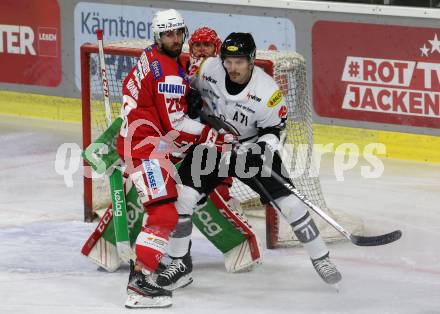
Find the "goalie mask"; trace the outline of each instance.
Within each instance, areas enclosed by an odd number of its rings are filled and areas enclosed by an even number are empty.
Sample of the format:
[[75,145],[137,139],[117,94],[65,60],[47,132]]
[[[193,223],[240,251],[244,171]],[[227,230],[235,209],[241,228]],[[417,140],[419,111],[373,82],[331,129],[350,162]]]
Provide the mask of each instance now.
[[247,57],[250,62],[254,62],[256,55],[256,47],[254,39],[250,33],[237,33],[233,32],[224,40],[221,46],[221,53],[220,51],[221,59],[224,61],[226,57]]
[[154,14],[152,21],[152,28],[155,42],[158,42],[160,39],[160,35],[161,33],[175,30],[183,28],[185,33],[185,37],[189,36],[188,35],[188,31],[187,27],[183,18],[179,12],[173,9],[168,9],[170,10],[159,11]]
[[[203,43],[212,43],[215,49],[214,51],[214,55],[218,55],[220,50],[221,41],[217,34],[214,30],[207,27],[201,27],[196,30],[191,36],[191,37],[188,42],[189,46],[189,50],[192,57],[197,57],[193,55],[193,45],[198,42]],[[205,57],[209,57],[207,56],[202,56]]]

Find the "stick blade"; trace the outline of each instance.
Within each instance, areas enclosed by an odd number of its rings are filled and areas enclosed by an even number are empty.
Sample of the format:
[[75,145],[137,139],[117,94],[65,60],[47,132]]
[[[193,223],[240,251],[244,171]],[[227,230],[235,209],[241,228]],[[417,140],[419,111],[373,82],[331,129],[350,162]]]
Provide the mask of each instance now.
[[396,241],[401,238],[402,234],[401,230],[397,230],[383,235],[375,236],[368,236],[350,235],[350,239],[353,244],[360,246],[378,246],[388,244],[393,242]]

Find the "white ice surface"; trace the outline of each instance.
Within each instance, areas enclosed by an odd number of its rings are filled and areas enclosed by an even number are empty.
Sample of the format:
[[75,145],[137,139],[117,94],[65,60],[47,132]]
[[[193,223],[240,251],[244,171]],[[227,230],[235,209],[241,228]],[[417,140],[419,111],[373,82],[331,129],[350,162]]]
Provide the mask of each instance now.
[[[403,238],[390,246],[359,248],[349,243],[338,243],[330,246],[332,256],[343,275],[339,293],[324,284],[314,271],[303,248],[264,250],[264,263],[251,273],[229,274],[225,272],[221,254],[197,232],[193,238],[194,283],[186,288],[175,292],[173,308],[157,310],[134,310],[139,312],[160,313],[253,313],[440,313],[440,166],[408,162],[385,160],[385,173],[378,179],[361,178],[359,166],[345,173],[345,180],[338,183],[333,172],[332,159],[326,158],[321,169],[321,179],[327,202],[331,207],[346,211],[363,218],[368,234],[384,233],[396,229],[403,230]],[[74,177],[74,188],[68,188],[54,169],[55,153],[60,144],[71,141],[81,144],[80,125],[38,120],[0,116],[0,261],[0,313],[113,313],[134,312],[124,308],[127,268],[111,273],[97,271],[95,266],[80,254],[81,246],[96,224],[82,223],[82,184],[80,171]]]

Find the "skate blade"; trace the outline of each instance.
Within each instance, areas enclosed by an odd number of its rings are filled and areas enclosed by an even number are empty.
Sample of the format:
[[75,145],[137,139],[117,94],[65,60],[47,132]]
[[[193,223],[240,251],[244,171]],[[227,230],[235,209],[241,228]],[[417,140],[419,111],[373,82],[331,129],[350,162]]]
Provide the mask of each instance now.
[[168,296],[163,296],[151,298],[152,297],[145,297],[141,295],[137,294],[138,295],[129,295],[125,303],[125,307],[128,308],[161,308],[170,307],[172,304],[172,298]]
[[338,283],[333,284],[329,285],[334,289],[337,294],[339,294],[340,290]]

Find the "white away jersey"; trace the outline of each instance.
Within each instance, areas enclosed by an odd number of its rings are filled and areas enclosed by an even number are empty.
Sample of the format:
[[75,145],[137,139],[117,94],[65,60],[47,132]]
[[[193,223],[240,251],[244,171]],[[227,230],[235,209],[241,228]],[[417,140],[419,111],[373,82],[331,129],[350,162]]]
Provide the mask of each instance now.
[[[208,58],[201,66],[195,77],[192,81],[192,85],[201,92],[203,98],[215,114],[233,126],[240,135],[240,141],[257,141],[258,129],[277,127],[282,127],[287,116],[287,108],[282,93],[273,78],[267,74],[260,68],[255,65],[251,79],[245,88],[238,95],[231,95],[226,91],[225,82],[226,73],[220,58]],[[259,140],[264,140],[274,148],[278,147],[278,138],[272,134],[267,134],[262,136]]]

